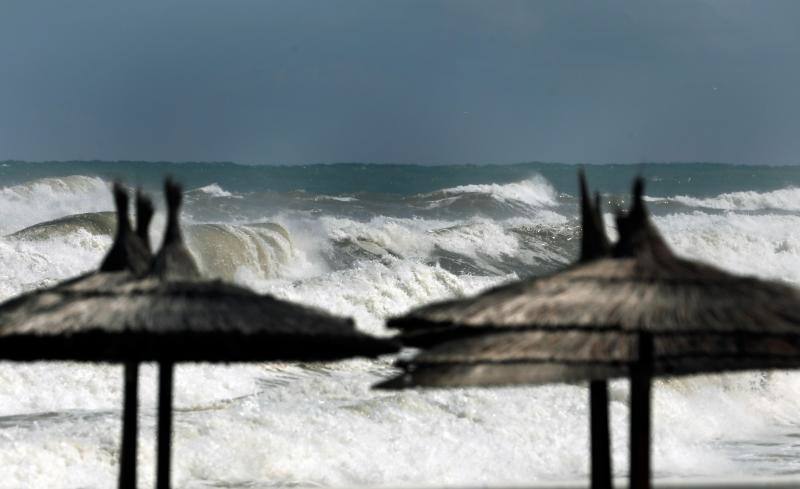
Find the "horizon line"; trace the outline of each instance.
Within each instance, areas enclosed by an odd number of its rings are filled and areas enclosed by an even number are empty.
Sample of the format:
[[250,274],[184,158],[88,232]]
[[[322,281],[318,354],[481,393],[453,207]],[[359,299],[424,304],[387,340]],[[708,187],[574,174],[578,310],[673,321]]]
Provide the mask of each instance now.
[[528,165],[593,166],[634,166],[657,165],[708,165],[754,167],[789,167],[800,166],[800,163],[737,163],[713,161],[649,161],[627,162],[572,162],[542,161],[536,160],[513,162],[476,163],[472,162],[464,163],[420,162],[415,163],[383,161],[342,161],[299,163],[258,163],[216,160],[199,160],[195,161],[187,160],[182,161],[121,159],[117,160],[91,159],[42,160],[6,159],[0,161],[0,165],[11,164],[58,164],[81,163],[106,164],[163,164],[176,165],[193,164],[216,165],[232,165],[244,167],[286,167],[333,166],[360,165],[373,166],[408,166],[431,167],[456,166],[473,167],[504,166]]

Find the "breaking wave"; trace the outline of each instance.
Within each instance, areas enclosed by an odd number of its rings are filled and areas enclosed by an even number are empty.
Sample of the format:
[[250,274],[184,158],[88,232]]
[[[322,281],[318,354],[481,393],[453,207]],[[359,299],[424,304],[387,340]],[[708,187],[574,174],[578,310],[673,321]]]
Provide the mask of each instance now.
[[272,278],[280,276],[283,268],[293,260],[300,260],[295,252],[290,235],[281,225],[273,223],[255,223],[244,225],[222,224],[193,224],[186,227],[186,238],[188,247],[196,258],[201,271],[208,276],[233,280],[242,268],[247,268],[264,278]]
[[213,183],[196,189],[191,190],[187,193],[190,197],[195,194],[204,194],[210,197],[223,198],[235,198],[239,199],[243,198],[241,195],[235,194],[224,189],[217,183]]
[[[284,485],[461,485],[518,484],[585,477],[588,471],[587,392],[583,385],[560,385],[531,388],[383,393],[368,388],[391,371],[380,359],[328,365],[179,366],[176,375],[175,452],[180,453],[173,480],[180,487],[252,487]],[[223,277],[275,295],[354,317],[359,328],[385,335],[384,319],[426,302],[471,294],[510,279],[545,273],[572,261],[579,241],[575,203],[541,177],[506,184],[444,185],[441,191],[376,196],[334,189],[299,195],[211,185],[187,192],[185,234],[188,245],[206,275]],[[0,365],[0,479],[15,487],[104,487],[114,484],[117,468],[121,371],[115,366]],[[797,471],[796,459],[785,455],[794,443],[800,419],[800,375],[754,372],[734,375],[685,378],[656,382],[654,392],[654,464],[656,476],[755,475]],[[0,299],[96,268],[111,241],[114,223],[107,184],[97,177],[38,180],[0,189],[0,203],[10,210],[0,231]],[[800,213],[791,213],[794,187],[772,192],[735,192],[708,198],[677,196],[658,208],[655,223],[678,253],[740,272],[800,284]],[[614,466],[627,468],[627,383],[613,382],[610,391]],[[150,484],[154,468],[152,428],[142,429],[142,484]],[[143,367],[142,400],[145,414],[155,406],[155,372],[148,366]],[[153,243],[159,243],[164,215],[155,215]],[[22,472],[33,461],[47,469]],[[154,418],[145,415],[142,422],[150,427]],[[424,212],[432,204],[443,212]],[[503,208],[495,217],[486,209]],[[662,196],[683,193],[670,188]],[[216,209],[225,207],[230,219]]]
[[88,213],[72,215],[36,224],[12,233],[8,237],[14,240],[44,240],[63,237],[79,231],[84,231],[89,234],[111,236],[116,228],[116,217],[115,212],[103,212]]
[[377,259],[391,257],[437,264],[453,273],[477,275],[501,275],[514,272],[523,275],[549,270],[568,262],[575,252],[572,240],[575,230],[563,216],[548,212],[543,212],[529,218],[516,218],[499,221],[478,217],[459,222],[427,219],[376,217],[368,221],[357,221],[345,218],[323,217],[319,219],[320,233],[327,237],[332,246],[322,253],[332,269],[348,268],[361,259]]
[[359,200],[355,197],[349,196],[336,196],[322,195],[318,195],[313,198],[314,201],[327,201],[350,202],[355,202]]
[[110,236],[93,234],[83,229],[77,229],[70,233],[50,238],[39,235],[36,240],[0,238],[0,301],[30,289],[49,285],[97,267],[111,243]]
[[397,258],[388,258],[381,260],[361,260],[348,269],[335,270],[298,280],[283,279],[267,280],[247,274],[239,275],[238,280],[262,292],[267,292],[279,297],[316,306],[343,315],[354,317],[359,327],[373,333],[386,334],[382,319],[399,314],[420,303],[472,294],[492,285],[515,278],[514,274],[498,276],[482,275],[459,275],[449,271],[438,265]]
[[655,221],[667,241],[681,254],[713,264],[737,273],[787,281],[800,286],[800,215],[774,214],[760,215],[741,213],[709,214],[699,211],[689,213],[679,213],[656,217]]
[[499,203],[517,206],[521,204],[531,207],[551,207],[557,204],[558,193],[552,185],[541,175],[535,175],[525,180],[504,184],[479,184],[463,185],[444,189],[423,195],[430,200],[429,205],[434,207],[451,204],[461,199],[484,196],[489,197]]
[[[269,278],[279,276],[283,267],[291,261],[300,259],[295,252],[289,232],[277,223],[252,223],[243,225],[227,224],[189,224],[184,227],[187,245],[195,257],[202,272],[207,276],[233,280],[241,267],[250,268],[261,277]],[[6,241],[15,244],[19,250],[32,243],[58,243],[63,240],[77,247],[87,246],[96,251],[98,237],[106,238],[98,242],[108,243],[116,227],[114,212],[73,215],[34,225],[7,236]],[[159,215],[153,228],[162,229],[163,217]],[[161,241],[159,232],[154,242]]]
[[113,210],[113,203],[107,182],[97,177],[75,175],[64,177],[43,178],[21,184],[0,188],[0,206],[3,210],[3,218],[0,224],[0,234],[8,233],[44,221],[71,214]]
[[669,199],[687,206],[721,210],[734,210],[746,211],[769,210],[800,211],[800,188],[794,187],[790,187],[767,192],[746,191],[725,193],[709,198],[701,198],[683,195],[674,196]]

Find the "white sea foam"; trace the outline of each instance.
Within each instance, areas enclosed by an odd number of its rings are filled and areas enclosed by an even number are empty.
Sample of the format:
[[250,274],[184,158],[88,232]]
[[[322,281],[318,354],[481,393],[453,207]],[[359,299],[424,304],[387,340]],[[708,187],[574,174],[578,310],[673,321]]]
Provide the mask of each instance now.
[[[767,192],[746,191],[727,193],[708,198],[701,198],[683,195],[675,196],[665,200],[672,200],[688,206],[724,210],[777,210],[796,211],[800,210],[800,188],[794,187],[790,187]],[[650,200],[664,200],[656,198]]]
[[669,243],[681,254],[723,267],[734,272],[784,280],[800,285],[800,215],[757,215],[733,213],[714,215],[696,211],[691,213],[669,215],[656,218],[656,223]]
[[513,218],[501,221],[478,217],[460,221],[449,221],[430,219],[393,218],[382,216],[363,222],[344,218],[322,217],[318,221],[322,228],[319,232],[333,241],[352,242],[368,246],[377,253],[384,251],[389,254],[409,259],[425,260],[438,251],[442,251],[474,260],[483,270],[500,272],[492,265],[491,260],[501,260],[510,256],[532,264],[542,261],[564,261],[568,258],[559,250],[525,248],[517,230],[526,226],[530,228],[539,226],[551,229],[559,229],[565,225],[566,217],[544,209],[524,218]]
[[0,223],[0,234],[6,234],[40,222],[72,214],[113,210],[113,204],[107,183],[100,178],[76,175],[64,177],[44,178],[21,184],[0,188],[0,206],[3,210],[3,218]]
[[[383,393],[368,391],[368,386],[380,379],[371,362],[348,362],[327,368],[311,370],[290,366],[261,370],[257,367],[179,366],[176,375],[176,404],[174,446],[174,478],[177,487],[197,487],[223,483],[229,487],[247,487],[256,483],[346,486],[415,484],[438,485],[500,485],[585,477],[588,469],[587,388],[567,385],[534,388]],[[0,418],[0,422],[11,422],[0,439],[0,472],[5,487],[103,487],[113,483],[117,469],[121,373],[119,367],[65,365],[1,365],[0,380],[3,390],[27,399],[26,406],[7,396],[16,419]],[[729,443],[757,443],[776,424],[797,423],[800,380],[797,374],[741,374],[657,382],[654,391],[654,465],[657,476],[757,473],[765,468],[757,459],[733,460],[726,449]],[[143,369],[139,473],[144,485],[152,484],[155,372]],[[611,410],[614,465],[623,474],[627,465],[627,390],[624,381],[611,384]],[[33,414],[48,410],[59,413],[50,418]]]
[[523,181],[504,184],[480,184],[464,185],[440,190],[441,193],[453,195],[470,194],[484,194],[489,195],[499,201],[504,202],[514,201],[523,203],[533,207],[550,206],[555,205],[558,194],[551,184],[543,177],[537,174]]
[[102,257],[110,245],[111,239],[106,236],[99,236],[80,230],[63,238],[34,241],[22,241],[0,238],[0,301],[27,290],[51,284],[58,280],[62,280],[82,273],[98,266]]
[[[519,484],[550,479],[583,477],[586,472],[586,389],[581,387],[563,386],[521,389],[386,394],[358,393],[358,386],[370,383],[354,373],[344,371],[338,392],[346,391],[350,397],[336,397],[349,407],[356,404],[360,416],[351,416],[349,411],[330,413],[331,402],[318,411],[309,405],[296,412],[292,403],[266,427],[247,431],[265,445],[251,453],[253,459],[232,463],[213,477],[223,480],[263,479],[331,484]],[[654,406],[654,463],[657,476],[759,474],[794,467],[775,449],[774,459],[749,458],[746,446],[762,452],[771,439],[790,436],[800,419],[800,375],[792,373],[755,373],[679,379],[656,383]],[[253,285],[282,297],[309,302],[357,318],[359,326],[370,331],[382,334],[381,319],[423,302],[469,293],[504,279],[500,277],[466,277],[408,260],[392,259],[380,262],[363,262],[357,267],[299,281],[271,281]],[[800,218],[793,216],[711,215],[698,212],[661,217],[655,220],[679,253],[715,262],[737,271],[753,271],[762,276],[798,281],[800,266],[789,242],[800,242],[790,229],[800,229]],[[624,381],[612,385],[612,412],[615,467],[627,467],[627,391]],[[424,228],[431,223],[373,222],[369,229],[382,229],[369,238],[382,243],[409,242],[404,250],[424,254],[427,250],[418,237],[400,240],[415,224]],[[270,415],[256,402],[252,407],[257,414],[226,413],[213,422],[219,435],[235,429],[237,419]],[[199,471],[214,457],[209,450],[198,456],[195,469]],[[287,454],[263,465],[272,450]],[[350,223],[335,222],[334,229],[353,229]],[[298,457],[308,461],[299,466],[289,461]],[[307,430],[297,431],[294,423],[302,423]],[[324,469],[323,460],[337,462]]]
[[[328,485],[461,485],[518,484],[585,477],[588,469],[587,392],[585,386],[565,385],[512,389],[377,393],[367,389],[390,371],[385,361],[354,361],[322,367],[302,365],[242,366],[180,365],[176,372],[174,476],[176,487],[247,486],[291,484]],[[426,302],[471,294],[516,276],[490,270],[494,259],[566,259],[563,251],[542,247],[541,254],[521,237],[519,230],[539,226],[554,233],[567,225],[567,218],[547,208],[534,213],[501,221],[477,218],[456,221],[375,217],[367,221],[327,216],[304,219],[278,216],[280,227],[267,228],[270,249],[248,248],[235,261],[258,260],[259,252],[282,264],[268,274],[249,264],[235,269],[234,279],[261,291],[355,317],[359,329],[386,335],[383,320]],[[0,369],[0,487],[110,487],[115,483],[118,466],[121,367],[66,364],[0,364]],[[798,469],[795,458],[785,456],[800,419],[800,375],[792,373],[750,373],[679,379],[656,383],[654,402],[654,463],[656,476],[771,474]],[[710,214],[698,211],[657,217],[656,224],[679,253],[712,262],[735,271],[800,283],[800,217],[792,215]],[[78,230],[54,239],[26,240],[0,239],[0,299],[96,267],[111,239]],[[139,475],[143,486],[152,486],[155,372],[149,365],[143,369]],[[627,383],[614,381],[610,390],[614,465],[620,475],[627,469]],[[367,255],[345,268],[332,269],[321,259],[336,242],[360,242]],[[488,271],[483,274],[457,274],[428,260],[438,249],[478,261]],[[239,224],[214,224],[245,244],[259,231]]]
[[[97,488],[114,486],[117,477],[122,379],[122,369],[118,366],[54,363],[26,364],[0,363],[0,425],[3,435],[0,439],[0,487]],[[256,393],[262,388],[259,383],[264,367],[256,365],[228,368],[211,365],[179,365],[176,374],[175,406],[177,410],[176,432],[185,434],[202,430],[202,424],[192,423],[188,431],[179,410],[194,410],[207,415],[224,410],[230,403]],[[139,477],[151,486],[154,469],[154,414],[156,382],[156,369],[146,364],[140,371],[140,440]],[[177,453],[178,461],[184,456]]]
[[420,263],[412,259],[388,258],[382,261],[363,261],[353,268],[325,273],[321,275],[300,280],[264,280],[242,271],[237,280],[259,291],[272,294],[277,297],[313,305],[341,315],[354,317],[358,326],[373,333],[386,333],[383,323],[384,318],[400,314],[419,304],[474,293],[491,285],[513,278],[513,275],[503,276],[459,276],[449,272],[438,266]]
[[201,193],[205,194],[211,197],[224,198],[235,198],[239,199],[243,198],[241,195],[235,194],[226,190],[216,183],[214,183],[189,191],[190,194],[194,192]]
[[496,256],[515,253],[519,248],[518,241],[504,230],[502,224],[488,219],[476,218],[472,220],[458,223],[450,221],[378,217],[366,222],[361,222],[339,218],[325,218],[321,220],[329,237],[334,240],[360,239],[374,243],[398,255],[411,258],[416,257],[420,258],[428,255],[438,246],[462,254],[473,256],[479,253]]
[[347,196],[338,196],[322,195],[318,195],[313,198],[314,201],[329,201],[350,202],[354,202],[359,200],[355,197]]
[[426,208],[433,209],[442,207],[446,207],[452,204],[460,199],[462,195],[455,195],[457,196],[448,197],[431,201],[427,203]]
[[[4,290],[16,290],[13,284],[30,283],[30,287],[40,284],[43,276],[52,273],[54,278],[65,278],[70,273],[87,270],[99,263],[111,240],[111,235],[105,227],[99,232],[91,227],[93,221],[82,215],[75,219],[64,219],[42,226],[32,228],[35,232],[26,232],[0,239],[0,266],[6,265],[0,276],[9,279],[0,283],[0,299]],[[279,225],[272,223],[249,223],[245,224],[184,224],[184,234],[187,245],[197,261],[201,271],[209,277],[232,279],[240,268],[249,268],[262,277],[288,276],[306,260],[301,251],[294,248],[289,233]],[[151,228],[151,243],[160,243],[165,220],[163,213],[156,213]]]

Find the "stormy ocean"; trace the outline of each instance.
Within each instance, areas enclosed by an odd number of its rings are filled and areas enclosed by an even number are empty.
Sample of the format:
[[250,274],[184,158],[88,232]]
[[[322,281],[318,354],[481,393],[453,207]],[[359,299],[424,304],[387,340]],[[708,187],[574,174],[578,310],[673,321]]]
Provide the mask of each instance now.
[[[387,336],[382,320],[429,301],[470,294],[505,281],[552,272],[575,258],[579,242],[576,166],[556,164],[433,166],[350,164],[294,166],[247,166],[231,164],[103,162],[0,163],[0,300],[95,268],[110,244],[115,225],[109,184],[117,178],[149,191],[162,209],[160,184],[167,173],[185,185],[184,232],[203,273],[355,318],[361,330]],[[581,384],[524,388],[387,393],[370,391],[369,386],[392,373],[390,359],[331,364],[179,365],[175,377],[174,483],[179,488],[388,485],[453,485],[520,484],[585,478],[588,470],[588,391]],[[590,185],[602,192],[607,226],[613,235],[613,210],[625,206],[631,178],[640,174],[646,177],[648,202],[657,226],[678,253],[738,272],[800,285],[800,167],[739,166],[698,163],[688,164],[596,165],[586,167]],[[98,488],[115,486],[118,468],[122,368],[113,365],[0,363],[0,487]],[[656,382],[654,393],[654,476],[685,478],[800,474],[800,373],[753,372],[733,375],[689,377]],[[142,408],[139,475],[142,485],[151,485],[154,473],[155,369],[146,365],[140,383]],[[627,382],[611,384],[612,439],[617,476],[627,471]],[[165,219],[157,212],[152,238],[157,246]]]

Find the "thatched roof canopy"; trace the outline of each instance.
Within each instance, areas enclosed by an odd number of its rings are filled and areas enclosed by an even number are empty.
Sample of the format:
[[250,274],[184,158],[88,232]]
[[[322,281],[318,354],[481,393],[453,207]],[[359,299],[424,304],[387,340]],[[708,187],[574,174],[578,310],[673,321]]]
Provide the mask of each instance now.
[[326,360],[359,355],[373,356],[397,350],[392,342],[375,339],[356,330],[351,320],[333,316],[319,310],[256,294],[247,289],[219,281],[163,282],[157,276],[133,281],[123,276],[105,276],[97,274],[74,283],[26,295],[6,303],[0,309],[0,358],[19,359],[53,358],[104,361],[135,359],[145,361],[168,359],[175,361]]
[[[137,224],[140,228],[135,233],[131,227],[128,213],[129,199],[127,192],[123,186],[118,182],[113,185],[113,194],[116,208],[117,224],[116,236],[111,248],[105,257],[100,267],[100,271],[106,272],[129,271],[138,274],[144,273],[149,269],[152,255],[151,255],[148,241],[140,236],[146,236],[152,213],[152,204],[141,194],[137,196],[137,209],[142,211],[143,215],[137,217]],[[149,203],[149,215],[147,214]]]
[[157,487],[170,487],[173,364],[180,361],[226,362],[279,360],[288,361],[326,361],[358,356],[374,356],[397,351],[394,341],[371,337],[356,330],[351,319],[339,318],[321,311],[255,293],[245,288],[219,281],[202,280],[195,262],[183,243],[178,219],[182,194],[179,186],[168,180],[165,187],[168,205],[168,220],[163,244],[151,263],[147,231],[153,206],[140,195],[137,199],[139,234],[131,230],[127,213],[128,197],[120,185],[113,187],[118,215],[118,228],[115,241],[98,272],[90,273],[49,288],[28,293],[0,304],[0,358],[25,361],[50,360],[125,362],[125,385],[120,480],[120,489],[136,488],[138,361],[159,361],[159,391],[157,469]]
[[600,195],[596,192],[594,204],[591,201],[588,186],[584,172],[580,169],[579,174],[579,183],[581,207],[582,233],[580,255],[578,261],[582,263],[589,262],[599,258],[610,256],[611,247],[606,233],[600,208]]
[[179,214],[183,196],[181,187],[168,178],[165,183],[165,194],[167,202],[167,224],[161,248],[155,256],[150,273],[159,277],[164,280],[199,280],[201,276],[197,265],[183,241],[179,220]]
[[[784,284],[734,275],[715,267],[675,256],[648,218],[643,201],[643,182],[638,178],[634,188],[634,202],[630,211],[617,217],[620,238],[607,257],[601,247],[583,243],[581,261],[561,273],[499,287],[471,299],[452,301],[424,307],[389,323],[403,330],[405,343],[432,346],[408,361],[399,362],[405,373],[379,384],[378,388],[492,386],[590,380],[592,488],[612,488],[608,410],[607,378],[630,376],[630,488],[651,487],[650,441],[651,376],[655,375],[707,373],[736,370],[800,367],[800,291]],[[597,209],[588,212],[587,190],[582,184],[584,237]]]
[[[61,359],[95,361],[167,360],[174,361],[203,361],[330,360],[355,356],[373,356],[396,351],[395,342],[371,337],[356,330],[352,320],[333,316],[325,312],[252,292],[248,289],[217,280],[200,280],[196,265],[181,239],[177,208],[180,203],[181,188],[168,180],[166,187],[169,213],[164,242],[147,275],[139,277],[125,270],[90,273],[49,288],[28,293],[0,304],[0,358],[19,360]],[[112,252],[120,254],[122,258],[105,259],[104,263],[115,262],[115,269],[128,265],[122,260],[141,244],[123,246],[119,239],[133,241],[125,210]],[[115,187],[118,209],[128,202]]]
[[154,207],[150,198],[143,194],[140,188],[136,190],[136,228],[135,232],[137,237],[144,245],[149,255],[152,254],[152,250],[149,237],[149,229],[154,213]]
[[[800,291],[782,283],[735,275],[705,264],[675,256],[648,218],[642,197],[643,187],[640,179],[634,186],[634,202],[630,212],[617,216],[620,239],[604,256],[595,254],[558,273],[498,287],[472,298],[449,301],[422,307],[388,324],[402,330],[401,340],[408,345],[429,348],[401,365],[408,374],[389,382],[382,387],[402,387],[410,384],[436,386],[507,385],[628,376],[629,366],[639,358],[638,343],[640,333],[652,337],[654,375],[800,367]],[[596,233],[597,225],[592,223],[598,209],[592,208],[582,185],[584,240]]]
[[[563,331],[524,330],[497,332],[449,341],[420,352],[412,360],[397,362],[407,373],[380,386],[384,388],[402,388],[414,385],[433,387],[453,387],[534,384],[623,377],[629,375],[629,366],[639,358],[637,333],[575,330]],[[748,333],[684,334],[653,334],[653,375],[669,375],[800,367],[800,337],[793,335],[759,335]]]
[[414,334],[437,331],[440,339],[444,339],[450,330],[456,337],[473,329],[477,334],[491,330],[528,329],[635,331],[658,333],[709,333],[748,332],[756,334],[800,334],[800,293],[796,288],[777,282],[732,274],[713,266],[675,256],[647,217],[642,198],[642,185],[638,181],[632,210],[618,219],[620,240],[612,250],[613,256],[576,264],[560,272],[496,287],[475,297],[442,302],[422,307],[388,322],[389,326],[404,331],[409,342],[414,342]]

